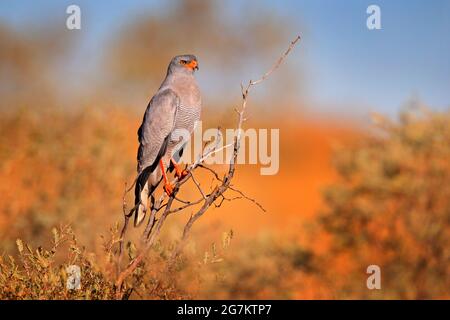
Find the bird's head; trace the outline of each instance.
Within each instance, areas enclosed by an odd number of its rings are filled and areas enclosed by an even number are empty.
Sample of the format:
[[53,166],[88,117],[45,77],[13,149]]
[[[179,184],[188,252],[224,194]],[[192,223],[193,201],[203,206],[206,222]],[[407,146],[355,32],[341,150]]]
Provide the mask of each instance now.
[[168,71],[169,73],[180,72],[184,72],[193,73],[200,68],[198,66],[198,61],[195,55],[187,54],[185,55],[179,55],[174,57],[171,61],[169,65]]

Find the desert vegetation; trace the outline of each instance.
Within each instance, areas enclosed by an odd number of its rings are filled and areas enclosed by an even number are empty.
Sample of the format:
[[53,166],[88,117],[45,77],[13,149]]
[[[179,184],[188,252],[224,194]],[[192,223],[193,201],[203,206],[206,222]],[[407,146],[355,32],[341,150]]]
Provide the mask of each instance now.
[[[221,16],[220,8],[207,1],[179,1],[164,14],[139,17],[119,30],[97,58],[99,77],[86,79],[87,88],[72,89],[69,75],[60,71],[76,41],[71,35],[51,28],[31,32],[0,25],[0,299],[209,299],[213,298],[266,299],[313,299],[382,298],[429,299],[450,297],[449,257],[450,203],[450,115],[448,111],[433,111],[425,106],[405,107],[404,112],[394,117],[374,116],[370,128],[362,128],[350,120],[308,117],[289,93],[304,89],[303,75],[288,67],[278,69],[271,78],[252,91],[245,125],[255,128],[280,128],[280,167],[277,176],[261,176],[256,165],[235,165],[231,187],[244,192],[217,193],[204,215],[188,230],[189,238],[183,239],[184,228],[230,173],[230,165],[216,165],[196,169],[194,177],[180,187],[177,198],[202,201],[169,214],[159,233],[147,247],[141,240],[146,227],[126,229],[126,238],[122,235],[124,217],[133,202],[132,195],[123,193],[135,179],[137,139],[136,134],[146,103],[158,85],[173,51],[192,45],[200,51],[200,69],[219,74],[217,90],[205,90],[204,127],[235,128],[239,116],[233,109],[246,101],[246,83],[239,89],[239,81],[260,76],[290,40],[290,21],[266,12],[252,13],[239,29]],[[368,290],[366,267],[373,264],[380,265],[382,272],[382,290]],[[80,267],[80,287],[72,289],[66,285],[71,277],[70,266]],[[301,63],[303,51],[301,46],[286,60]],[[120,284],[117,278],[130,264],[134,266]],[[116,261],[121,242],[123,246],[120,269]],[[181,37],[186,33],[197,37]]]
[[[126,291],[123,298],[177,299],[190,297],[245,298],[429,298],[448,297],[449,190],[446,183],[448,179],[449,114],[427,111],[403,113],[398,121],[377,117],[377,130],[353,138],[335,148],[333,162],[338,176],[323,192],[324,205],[317,209],[317,213],[299,231],[289,230],[282,239],[276,231],[247,237],[235,231],[218,230],[212,222],[201,223],[175,267],[167,273],[167,265],[178,243],[182,225],[177,216],[129,279],[128,286],[136,291]],[[119,239],[122,188],[120,172],[133,164],[116,160],[117,184],[103,189],[111,180],[110,176],[98,170],[88,178],[89,166],[98,167],[111,151],[101,147],[109,138],[120,136],[120,132],[102,129],[101,120],[96,129],[91,116],[76,126],[79,133],[91,128],[86,152],[96,152],[95,162],[77,164],[79,160],[62,157],[59,150],[66,142],[56,135],[45,135],[46,126],[33,127],[32,114],[22,114],[2,118],[2,137],[11,144],[20,139],[27,148],[28,162],[20,176],[8,173],[21,155],[2,142],[2,181],[11,181],[1,187],[14,193],[4,193],[2,213],[2,257],[0,261],[0,291],[2,299],[115,299],[115,247]],[[375,292],[365,289],[365,268],[371,264],[381,265],[383,272],[383,291]],[[82,273],[81,290],[68,290],[66,286],[68,265],[80,265]],[[126,242],[124,259],[131,262],[136,256],[137,236]],[[16,186],[27,185],[30,195],[27,202],[14,202]],[[79,196],[90,190],[102,190],[111,203],[101,201],[102,192],[96,191],[95,206],[89,196]],[[47,170],[30,170],[43,166],[47,157],[57,162]],[[221,214],[230,214],[230,204],[225,203],[222,208],[213,209]],[[48,175],[62,184],[39,184]],[[58,122],[64,127],[64,121],[74,122],[71,117],[61,115]],[[78,185],[63,178],[79,174]],[[12,135],[15,139],[5,139],[16,128],[27,128]],[[206,229],[215,230],[203,236]],[[243,202],[233,204],[239,208]]]

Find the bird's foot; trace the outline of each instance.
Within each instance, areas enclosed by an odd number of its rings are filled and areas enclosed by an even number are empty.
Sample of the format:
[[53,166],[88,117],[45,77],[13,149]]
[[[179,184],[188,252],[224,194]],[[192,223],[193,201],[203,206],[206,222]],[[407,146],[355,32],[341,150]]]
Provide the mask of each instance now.
[[181,180],[189,174],[189,171],[187,170],[179,169],[181,168],[177,167],[175,169],[175,177],[177,177],[179,181],[180,180]]
[[173,166],[175,170],[175,177],[179,178],[177,179],[180,180],[181,180],[189,174],[189,171],[185,170],[183,170],[179,164],[172,158],[171,157],[171,161]]
[[169,183],[165,183],[163,187],[164,190],[169,197],[173,194],[174,187],[173,185]]

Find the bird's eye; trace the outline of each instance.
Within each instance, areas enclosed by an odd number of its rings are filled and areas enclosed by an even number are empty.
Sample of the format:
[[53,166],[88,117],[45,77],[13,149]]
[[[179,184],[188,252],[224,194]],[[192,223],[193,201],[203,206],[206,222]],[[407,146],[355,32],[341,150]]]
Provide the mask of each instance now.
[[183,65],[187,64],[187,61],[185,60],[180,60],[180,62],[179,63]]

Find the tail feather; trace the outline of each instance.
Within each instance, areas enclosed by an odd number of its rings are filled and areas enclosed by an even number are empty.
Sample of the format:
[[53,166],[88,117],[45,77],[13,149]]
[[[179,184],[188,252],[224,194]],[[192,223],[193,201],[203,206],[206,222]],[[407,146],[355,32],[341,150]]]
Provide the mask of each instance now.
[[147,167],[149,168],[144,169],[138,177],[136,182],[135,189],[135,205],[136,209],[134,223],[135,227],[139,226],[144,219],[149,208],[149,197],[153,190],[150,190],[148,183],[148,179],[150,175],[151,171],[151,167]]
[[[156,157],[151,165],[147,167],[141,172],[137,178],[135,188],[135,219],[134,224],[136,227],[140,225],[144,219],[146,214],[149,208],[149,198],[159,183],[159,182],[155,185],[149,184],[148,180],[151,174],[157,167],[160,160],[166,152],[170,136],[170,134],[165,137],[165,138],[161,147]],[[138,162],[142,156],[141,151],[142,153],[141,144],[138,151]],[[140,127],[138,133],[139,137],[141,134],[142,126]]]
[[137,227],[140,225],[145,218],[147,212],[149,208],[148,197],[149,199],[148,188],[148,181],[140,193],[139,197],[141,199],[139,204],[136,209],[135,217],[134,222],[134,226]]

